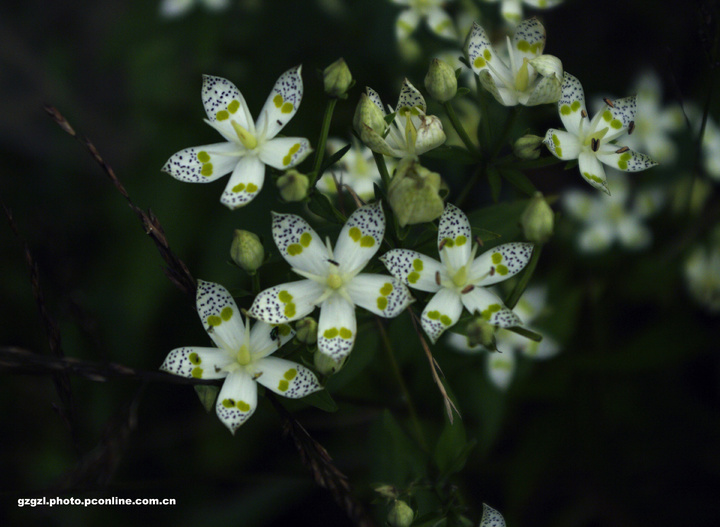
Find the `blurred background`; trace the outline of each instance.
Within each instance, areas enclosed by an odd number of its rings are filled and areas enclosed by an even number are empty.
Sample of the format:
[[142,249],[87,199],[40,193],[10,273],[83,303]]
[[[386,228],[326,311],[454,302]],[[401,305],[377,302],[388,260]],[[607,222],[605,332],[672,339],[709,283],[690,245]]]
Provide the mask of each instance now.
[[[270,175],[260,198],[233,213],[218,202],[227,179],[203,186],[184,184],[159,171],[169,156],[182,148],[219,141],[215,131],[205,125],[200,95],[202,73],[226,77],[239,86],[255,116],[280,73],[302,62],[305,93],[300,110],[283,133],[307,137],[316,145],[326,99],[318,72],[342,55],[358,84],[337,107],[330,135],[349,140],[354,107],[364,86],[371,86],[393,106],[404,77],[421,89],[430,59],[440,53],[461,54],[461,43],[438,38],[421,24],[410,43],[397,43],[394,24],[401,7],[382,0],[232,0],[226,10],[214,11],[198,2],[182,16],[162,17],[158,1],[26,2],[4,2],[0,8],[0,197],[12,212],[22,240],[3,222],[0,232],[0,344],[50,354],[24,259],[23,239],[37,262],[46,308],[58,323],[66,356],[155,372],[171,348],[209,343],[191,303],[164,277],[162,260],[131,211],[91,157],[43,112],[43,103],[57,107],[78,132],[90,138],[124,184],[136,204],[157,214],[170,245],[195,277],[238,289],[249,288],[249,278],[227,261],[234,228],[260,233],[272,253],[269,209],[304,213],[301,204],[280,204]],[[582,254],[576,242],[580,227],[560,206],[556,235],[545,248],[533,282],[547,284],[547,309],[538,326],[557,341],[562,352],[545,362],[519,359],[512,383],[503,391],[488,379],[485,355],[455,354],[443,340],[433,349],[462,414],[467,437],[477,439],[463,470],[449,480],[476,525],[485,501],[503,513],[509,525],[534,527],[720,525],[720,414],[718,316],[689,292],[683,267],[694,246],[709,242],[718,220],[718,184],[704,174],[697,139],[684,121],[671,136],[678,156],[650,171],[631,175],[632,185],[656,185],[664,194],[664,207],[647,222],[653,242],[636,252],[617,244],[605,252]],[[327,491],[316,487],[270,404],[263,398],[255,415],[232,437],[213,413],[206,414],[191,386],[121,380],[98,382],[70,376],[77,418],[72,433],[54,408],[61,404],[50,375],[15,374],[2,364],[0,515],[10,525],[123,525],[140,515],[157,524],[352,525]],[[524,10],[542,20],[548,35],[546,50],[582,81],[588,99],[631,95],[640,73],[652,69],[662,83],[661,105],[702,108],[710,92],[716,92],[718,2],[642,0],[568,1],[553,10]],[[363,331],[348,365],[327,386],[340,409],[332,414],[300,403],[285,404],[324,446],[380,526],[388,509],[372,488],[381,482],[403,487],[432,473],[406,443],[412,435],[406,406],[376,331]],[[400,368],[432,444],[444,427],[444,409],[421,348],[406,337],[413,327],[407,314],[387,324]],[[175,497],[175,507],[17,508],[18,497]],[[548,197],[572,190],[591,191],[576,172],[556,166],[526,174]],[[515,137],[560,126],[555,104],[522,110],[514,125]],[[453,15],[473,6],[490,34],[500,38],[504,29],[497,4],[452,2],[446,9]],[[468,176],[463,165],[430,158],[426,163],[448,181],[451,202]],[[493,203],[484,181],[466,204],[467,211]],[[692,179],[703,181],[703,199],[684,199]],[[520,236],[515,221],[486,228]],[[717,97],[711,99],[710,116],[719,117]],[[492,103],[491,114],[501,117],[505,109]],[[511,189],[504,189],[503,201],[516,199]],[[376,329],[369,317],[364,328]]]

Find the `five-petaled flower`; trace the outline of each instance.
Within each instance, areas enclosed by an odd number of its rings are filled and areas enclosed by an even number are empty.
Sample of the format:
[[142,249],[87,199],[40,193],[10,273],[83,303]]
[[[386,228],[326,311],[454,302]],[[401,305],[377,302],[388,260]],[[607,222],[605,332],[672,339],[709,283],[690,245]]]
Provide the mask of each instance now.
[[390,125],[384,119],[388,115],[377,92],[368,87],[362,95],[355,114],[353,124],[356,131],[364,143],[372,150],[387,156],[398,158],[420,155],[443,144],[446,138],[440,119],[435,116],[426,114],[427,107],[423,95],[405,78],[395,111],[389,105],[390,113],[397,112]]
[[469,220],[463,212],[452,204],[447,204],[439,222],[438,247],[441,262],[415,251],[407,249],[393,249],[380,258],[392,274],[413,288],[435,294],[423,311],[421,319],[422,326],[434,344],[443,332],[457,322],[464,305],[470,313],[479,313],[489,324],[501,327],[511,327],[521,324],[520,319],[493,293],[484,287],[506,280],[521,271],[528,262],[533,250],[533,245],[529,243],[509,243],[500,245],[475,258],[478,245],[472,245],[472,235]]
[[399,15],[396,24],[396,34],[398,39],[401,40],[408,38],[415,30],[422,19],[425,19],[429,28],[436,34],[441,37],[455,39],[457,35],[451,18],[444,10],[442,6],[446,3],[445,0],[390,0],[394,3],[406,7]]
[[513,25],[517,25],[522,19],[523,13],[522,2],[536,9],[544,9],[553,7],[559,5],[564,0],[484,0],[487,2],[494,3],[501,2],[501,14],[508,24]]
[[563,74],[562,61],[551,55],[543,55],[546,37],[546,33],[542,24],[535,17],[522,22],[517,28],[512,40],[507,36],[507,53],[509,60],[509,65],[503,61],[501,57],[491,45],[485,30],[475,22],[465,44],[465,52],[473,71],[478,75],[482,86],[494,96],[499,103],[508,106],[522,105],[531,106],[555,102],[560,98]]
[[615,140],[626,134],[632,134],[635,126],[636,96],[627,97],[613,101],[605,99],[606,108],[589,119],[585,104],[584,90],[578,79],[566,72],[562,86],[562,94],[558,104],[560,118],[568,131],[549,129],[545,136],[544,142],[553,155],[562,160],[578,159],[579,169],[582,176],[590,185],[609,194],[605,172],[601,163],[626,172],[633,172],[645,170],[658,164],[648,156],[637,152],[626,146],[616,144]]
[[211,182],[231,172],[230,179],[221,198],[222,203],[232,209],[245,205],[257,196],[264,183],[265,165],[281,170],[293,167],[303,161],[312,150],[306,138],[276,136],[296,113],[303,95],[303,87],[300,65],[282,74],[276,82],[256,122],[254,122],[243,96],[236,86],[229,81],[220,77],[204,76],[202,99],[208,118],[204,121],[214,128],[225,138],[226,142],[188,148],[175,153],[161,170],[182,181],[197,183]]
[[197,311],[211,338],[218,347],[186,347],[174,349],[166,358],[160,369],[183,377],[203,379],[225,379],[217,399],[216,412],[221,421],[234,433],[255,411],[257,404],[257,383],[278,394],[291,398],[301,398],[322,388],[313,372],[304,366],[287,360],[269,356],[293,337],[294,333],[288,325],[271,325],[264,322],[256,322],[251,330],[249,320],[244,322],[236,303],[227,290],[219,284],[199,280],[197,292]]
[[380,202],[358,208],[348,219],[340,233],[334,251],[328,238],[324,246],[320,237],[303,218],[290,214],[273,214],[272,233],[281,255],[304,280],[282,284],[265,290],[256,297],[249,311],[252,316],[272,324],[282,324],[305,317],[317,306],[321,308],[318,331],[318,350],[338,361],[350,353],[355,342],[357,329],[355,306],[360,306],[377,315],[389,318],[399,315],[413,300],[408,290],[402,282],[386,275],[360,273],[379,248],[385,232],[385,219]]

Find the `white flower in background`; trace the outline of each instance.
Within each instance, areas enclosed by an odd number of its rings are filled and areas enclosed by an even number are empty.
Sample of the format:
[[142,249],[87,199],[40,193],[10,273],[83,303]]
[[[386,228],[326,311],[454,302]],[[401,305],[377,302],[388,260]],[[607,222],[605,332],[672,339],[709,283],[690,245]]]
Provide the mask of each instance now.
[[658,164],[649,157],[614,142],[625,134],[632,134],[635,128],[636,108],[636,95],[613,101],[605,99],[606,107],[603,112],[598,112],[590,121],[585,105],[584,91],[578,79],[566,72],[562,86],[562,94],[558,104],[559,115],[567,131],[552,129],[548,130],[543,141],[551,152],[558,158],[565,161],[577,159],[582,177],[592,186],[610,194],[602,164],[628,172],[642,171]]
[[483,504],[483,514],[480,522],[479,527],[506,527],[506,523],[501,513],[500,512],[484,503]]
[[210,11],[217,12],[227,9],[230,5],[230,0],[162,0],[160,4],[160,15],[168,18],[172,18],[182,16],[195,5],[201,5]]
[[377,315],[388,318],[398,316],[413,300],[408,290],[400,281],[388,276],[360,272],[381,246],[385,230],[385,219],[380,202],[357,209],[348,219],[340,233],[334,251],[328,238],[324,246],[320,237],[303,218],[290,214],[273,214],[272,233],[281,255],[304,280],[282,284],[265,290],[256,297],[249,311],[252,316],[272,324],[280,324],[300,319],[308,315],[319,305],[321,310],[318,325],[318,350],[338,362],[352,351],[357,334],[355,306],[360,306]]
[[275,84],[260,113],[258,119],[254,122],[243,96],[236,86],[229,81],[220,77],[204,76],[202,99],[208,118],[204,121],[214,128],[225,138],[226,142],[188,148],[175,153],[161,169],[180,181],[196,183],[209,183],[231,172],[230,179],[220,200],[223,204],[232,209],[245,205],[257,196],[263,185],[266,164],[281,171],[293,167],[305,159],[312,151],[309,141],[305,138],[276,136],[296,113],[302,99],[303,89],[300,65],[282,74]]
[[443,144],[446,138],[440,119],[435,116],[426,114],[427,107],[423,95],[405,78],[396,108],[388,107],[391,113],[397,113],[389,126],[384,119],[388,114],[384,108],[378,94],[368,86],[362,95],[354,116],[353,126],[364,143],[372,150],[387,156],[397,158],[420,155]]
[[702,150],[703,166],[708,175],[713,179],[720,181],[720,130],[712,118],[708,116],[704,133],[702,140]]
[[562,205],[567,214],[582,224],[577,241],[578,246],[583,253],[596,253],[606,250],[617,240],[625,249],[638,250],[646,248],[652,242],[652,232],[642,223],[648,218],[658,212],[664,201],[664,194],[659,188],[648,189],[636,192],[632,200],[627,178],[622,173],[617,173],[617,177],[613,184],[613,195],[593,195],[577,190],[570,190],[562,196]]
[[533,250],[533,245],[528,243],[509,243],[498,246],[475,258],[478,246],[472,244],[472,232],[467,216],[458,208],[448,203],[439,221],[438,243],[439,261],[409,249],[393,249],[380,258],[391,274],[411,287],[423,291],[435,293],[422,313],[421,325],[434,344],[442,333],[458,321],[464,307],[471,313],[479,313],[489,324],[501,327],[511,327],[521,324],[521,320],[493,293],[487,290],[487,286],[506,280],[523,269],[528,262]]
[[685,262],[684,269],[685,280],[690,293],[694,299],[712,313],[720,313],[720,244],[716,235],[715,242],[709,247],[698,246],[694,248]]
[[[371,150],[353,138],[351,147],[335,165],[329,169],[317,183],[317,188],[326,194],[334,194],[338,192],[336,187],[335,180],[342,185],[347,185],[362,199],[366,201],[374,197],[374,184],[382,180]],[[347,143],[339,139],[332,138],[327,141],[328,156],[342,149]],[[393,159],[385,159],[390,174],[393,170],[395,164]]]
[[564,0],[485,0],[486,2],[493,3],[501,2],[501,14],[508,24],[513,25],[519,24],[523,17],[523,12],[522,3],[523,3],[536,9],[545,9],[554,7],[560,4]]
[[522,22],[516,29],[513,39],[507,38],[505,57],[501,56],[492,45],[484,29],[476,23],[469,34],[465,46],[465,53],[473,70],[478,76],[483,87],[492,94],[499,103],[508,106],[522,105],[531,106],[555,102],[560,98],[563,75],[562,63],[557,57],[542,54],[545,46],[546,34],[543,26],[535,17]]
[[437,35],[444,38],[455,39],[457,36],[452,20],[448,14],[444,11],[443,7],[446,2],[445,0],[391,0],[392,3],[405,7],[400,13],[396,22],[396,37],[401,41],[406,39],[415,31],[421,20],[425,20],[431,31]]
[[[503,390],[507,389],[513,378],[518,353],[532,359],[545,359],[555,356],[559,351],[559,343],[544,335],[541,341],[537,342],[505,329],[498,329],[496,333],[496,346],[498,351],[489,350],[481,345],[470,345],[467,336],[451,332],[448,337],[449,344],[458,351],[471,353],[485,351],[488,365],[488,376],[495,386]],[[533,331],[538,332],[531,324],[544,311],[546,304],[546,291],[544,287],[535,286],[527,289],[513,311],[524,323],[527,328]]]
[[196,298],[198,314],[210,337],[218,347],[185,347],[172,350],[159,369],[187,378],[208,379],[225,379],[217,398],[216,413],[225,426],[233,433],[253,414],[257,406],[257,383],[280,395],[291,398],[301,398],[322,388],[313,372],[304,366],[287,360],[269,356],[294,337],[294,333],[288,325],[272,326],[263,322],[256,322],[251,330],[249,320],[244,321],[234,300],[225,288],[215,283],[199,281]]

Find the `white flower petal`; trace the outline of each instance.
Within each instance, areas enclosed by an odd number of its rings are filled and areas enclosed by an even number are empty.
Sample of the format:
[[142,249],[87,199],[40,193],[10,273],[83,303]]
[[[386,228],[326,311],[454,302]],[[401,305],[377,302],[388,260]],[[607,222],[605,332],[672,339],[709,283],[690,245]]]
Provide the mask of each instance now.
[[547,131],[543,142],[554,156],[562,160],[568,160],[577,159],[580,153],[580,143],[576,135],[561,130],[551,129]]
[[265,175],[265,166],[256,156],[245,156],[239,160],[225,188],[220,200],[224,205],[231,209],[235,209],[246,205],[255,198],[263,187]]
[[333,294],[322,303],[318,327],[318,347],[319,351],[329,356],[336,361],[340,361],[349,354],[353,347],[356,337],[357,328],[355,310],[355,306],[337,294]]
[[230,153],[236,154],[241,149],[237,144],[229,142],[218,143],[187,148],[180,151],[171,156],[161,170],[181,181],[196,183],[209,183],[216,180],[232,171],[238,163],[239,157]]
[[415,31],[420,20],[419,14],[415,10],[407,9],[400,13],[396,21],[396,35],[398,40],[405,40]]
[[418,89],[411,84],[407,78],[405,78],[400,92],[398,102],[395,110],[399,113],[411,111],[414,108],[418,108],[424,113],[426,110],[426,104],[424,98]]
[[257,406],[257,386],[248,373],[241,369],[228,375],[218,395],[216,406],[216,411],[217,415],[226,427],[234,434],[237,429],[253,414]]
[[166,17],[171,18],[180,16],[186,12],[192,7],[194,0],[162,0],[160,7],[160,15]]
[[483,504],[483,513],[479,527],[506,527],[505,521],[502,515],[496,510],[484,503]]
[[607,182],[605,172],[595,153],[587,152],[581,152],[578,157],[579,169],[582,177],[591,185],[609,195],[610,193],[607,186]]
[[518,316],[505,306],[499,298],[493,293],[481,287],[475,287],[474,289],[465,294],[460,295],[461,301],[468,311],[473,314],[478,314],[484,318],[489,324],[504,328],[516,326],[522,323]]
[[453,290],[442,288],[434,295],[424,310],[421,317],[421,325],[433,344],[435,343],[445,330],[454,325],[460,317],[463,305],[459,297],[460,295]]
[[561,95],[561,82],[555,75],[542,77],[536,84],[530,95],[524,103],[527,106],[533,106],[550,103],[558,101]]
[[259,153],[260,160],[264,163],[272,167],[280,170],[284,170],[295,166],[302,162],[313,150],[308,139],[296,137],[273,138],[262,146]]
[[501,390],[505,390],[510,386],[515,369],[516,362],[515,353],[511,350],[500,350],[495,352],[489,352],[487,356],[487,370],[488,376],[493,384]]
[[280,214],[272,212],[272,231],[274,240],[281,255],[291,266],[300,270],[322,276],[327,275],[329,253],[317,232],[303,218],[292,214]]
[[228,351],[237,350],[245,343],[245,327],[239,310],[234,300],[225,287],[215,283],[198,280],[196,299],[197,311],[201,320],[209,335],[217,346]]
[[470,268],[468,282],[483,287],[506,280],[521,271],[528,264],[534,247],[531,243],[515,242],[500,245],[484,253],[475,259]]
[[323,388],[314,373],[306,367],[291,361],[274,357],[267,357],[257,361],[254,366],[255,380],[273,392],[286,397],[295,399],[304,397]]
[[597,201],[592,198],[588,193],[575,190],[568,190],[562,197],[562,205],[564,210],[573,218],[585,221],[589,220],[597,214]]
[[584,93],[583,87],[578,79],[565,71],[563,82],[561,88],[561,96],[558,102],[558,108],[561,119],[567,131],[578,136],[580,120],[588,118],[583,116],[583,112],[587,116]]
[[378,202],[358,208],[350,216],[343,227],[338,237],[334,253],[336,259],[342,272],[351,272],[364,268],[369,260],[375,255],[383,241],[386,224],[381,202]]
[[632,217],[628,215],[619,221],[617,225],[617,235],[620,241],[627,249],[638,250],[646,248],[650,243],[652,239],[652,235],[649,229],[641,223],[638,218]]
[[465,45],[465,51],[470,65],[473,71],[478,74],[483,70],[489,69],[488,63],[496,69],[500,67],[507,72],[507,68],[499,58],[495,50],[492,46],[485,30],[479,24],[474,23]]
[[581,251],[587,253],[594,253],[604,251],[611,245],[615,238],[617,232],[605,221],[603,222],[596,222],[586,228],[580,235],[578,239],[578,245]]
[[234,120],[252,135],[255,131],[253,121],[245,100],[240,91],[233,83],[224,78],[207,75],[203,75],[203,84],[201,94],[204,107],[209,121],[229,140],[237,140],[237,136],[230,122]]
[[546,32],[544,27],[536,17],[525,20],[518,25],[512,40],[512,52],[515,54],[516,66],[518,68],[523,64],[523,58],[530,60],[542,54],[545,46],[546,36]]
[[301,64],[283,73],[276,82],[263,107],[256,123],[256,131],[263,137],[267,139],[273,138],[295,114],[301,102],[303,94],[303,83],[301,75]]
[[227,376],[227,372],[221,369],[235,360],[224,350],[216,348],[200,347],[184,347],[172,350],[168,355],[160,367],[161,370],[180,376],[188,378],[211,379],[223,378]]
[[560,349],[559,343],[547,335],[543,334],[543,339],[539,342],[533,341],[529,339],[523,339],[526,341],[525,345],[519,348],[523,355],[531,359],[542,360],[553,357],[559,353]]
[[291,327],[287,324],[272,325],[262,321],[256,321],[250,332],[250,340],[249,347],[252,359],[257,360],[273,353],[294,337],[295,333]]
[[428,26],[432,32],[441,37],[456,40],[457,34],[453,22],[449,15],[441,7],[437,6],[430,9],[426,18]]
[[252,316],[270,324],[281,324],[300,319],[313,311],[316,302],[323,292],[323,287],[313,280],[301,280],[294,282],[286,283],[266,289],[256,296],[249,311]]
[[466,215],[457,207],[448,203],[439,221],[438,236],[438,249],[442,263],[454,271],[467,264],[472,252],[471,248],[472,244],[472,233],[469,221]]
[[521,4],[521,0],[502,0],[501,9],[501,13],[503,17],[509,24],[513,25],[517,25],[521,21],[523,12]]
[[385,275],[364,273],[356,276],[345,286],[350,297],[355,304],[377,315],[387,318],[391,318],[398,315],[414,300],[406,286],[400,280]]
[[624,98],[609,102],[613,105],[608,105],[603,112],[602,120],[609,128],[608,132],[604,138],[605,142],[610,141],[626,133],[631,133],[635,126],[636,114],[637,107],[636,96],[631,96]]
[[648,156],[630,149],[620,148],[619,145],[612,145],[613,151],[606,153],[601,151],[596,154],[598,160],[603,163],[613,168],[628,172],[635,172],[645,170],[653,167],[658,164]]
[[402,281],[407,285],[418,290],[430,292],[437,292],[441,287],[436,277],[445,278],[446,274],[446,269],[441,263],[434,259],[412,250],[406,249],[394,249],[384,254],[380,259],[392,275],[396,278]]

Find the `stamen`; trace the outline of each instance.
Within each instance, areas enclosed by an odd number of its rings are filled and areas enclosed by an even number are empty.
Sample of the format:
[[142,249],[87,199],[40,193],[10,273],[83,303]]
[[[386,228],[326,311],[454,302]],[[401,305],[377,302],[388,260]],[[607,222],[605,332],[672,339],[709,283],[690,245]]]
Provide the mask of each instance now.
[[469,285],[467,285],[461,292],[461,294],[466,294],[474,290],[475,286],[471,284]]
[[615,108],[614,103],[608,98],[603,98],[603,100],[606,104],[612,108]]
[[483,246],[483,242],[479,235],[474,238],[478,246],[482,247]]
[[628,129],[628,135],[631,135],[633,132],[635,128],[635,122],[631,120]]
[[624,146],[615,151],[616,154],[621,154],[628,151],[630,147]]
[[327,261],[332,264],[336,266],[339,266],[339,263],[336,261],[332,259],[329,259],[328,257]]
[[494,276],[495,272],[495,268],[493,265],[490,269],[489,274],[489,276]]
[[448,240],[448,238],[444,238],[440,243],[438,247],[438,251],[442,251],[442,250],[446,244]]
[[435,281],[438,286],[442,285],[441,284],[440,272],[438,271],[436,271],[435,276]]
[[595,152],[597,152],[599,148],[599,140],[595,138],[591,138],[591,149]]
[[588,116],[587,112],[585,110],[581,110],[581,117],[583,118],[587,118]]

